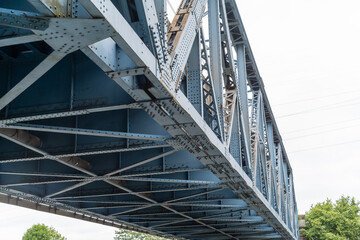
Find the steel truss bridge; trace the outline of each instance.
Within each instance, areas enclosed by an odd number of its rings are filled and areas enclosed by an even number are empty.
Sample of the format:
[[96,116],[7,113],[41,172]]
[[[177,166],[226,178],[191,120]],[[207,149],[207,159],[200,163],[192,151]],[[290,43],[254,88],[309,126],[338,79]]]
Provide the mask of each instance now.
[[299,239],[299,234],[292,171],[239,14],[235,0],[183,0],[171,23],[166,13],[166,0],[0,0],[0,200],[3,202],[94,222],[179,239]]

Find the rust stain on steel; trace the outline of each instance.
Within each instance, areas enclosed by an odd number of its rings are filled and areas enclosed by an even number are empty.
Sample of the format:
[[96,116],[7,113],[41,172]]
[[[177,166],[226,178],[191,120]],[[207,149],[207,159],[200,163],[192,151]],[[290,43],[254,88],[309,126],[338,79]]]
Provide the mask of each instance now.
[[71,15],[72,5],[72,1],[68,0],[42,0],[54,14],[58,17],[70,17]]

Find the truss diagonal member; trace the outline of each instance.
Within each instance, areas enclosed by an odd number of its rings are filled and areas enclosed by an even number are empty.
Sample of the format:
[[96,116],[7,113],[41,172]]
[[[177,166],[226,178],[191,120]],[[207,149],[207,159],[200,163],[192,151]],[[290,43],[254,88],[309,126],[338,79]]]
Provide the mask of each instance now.
[[235,112],[236,98],[236,91],[234,90],[226,90],[225,102],[224,111],[224,127],[225,137],[227,145],[229,145],[230,144],[231,136],[232,129],[234,116]]
[[[126,217],[140,217],[158,215],[156,216],[165,215],[174,215],[174,213],[166,211],[162,211],[158,210],[160,211],[149,211],[145,213],[139,212],[141,213],[126,214],[121,216]],[[215,212],[219,212],[219,209],[213,208],[212,209],[210,205],[210,208],[203,208],[206,206],[202,206],[204,207],[200,210],[195,210],[191,211],[191,210],[180,212],[185,214],[190,213],[203,213],[208,212],[206,213]],[[236,207],[232,209],[234,210],[243,209],[240,207],[236,208]],[[248,209],[244,209],[242,210],[246,210]],[[183,206],[182,204],[181,206]]]
[[40,78],[47,72],[62,59],[65,55],[65,54],[54,51],[46,58],[34,69],[17,84],[8,92],[0,99],[0,110],[4,108],[5,107],[22,93]]
[[161,175],[174,173],[187,172],[207,171],[209,171],[205,168],[191,169],[186,169],[179,168],[181,169],[172,169],[174,170],[169,169],[166,171],[160,171],[162,172],[156,171],[148,171],[143,173],[139,173],[124,175],[121,176],[123,177],[135,177],[144,176],[157,175]]
[[53,126],[40,125],[30,124],[23,124],[19,123],[17,124],[13,124],[4,126],[4,128],[17,129],[46,132],[59,133],[79,135],[92,136],[105,137],[118,138],[133,139],[162,141],[167,139],[170,137],[160,135],[144,134],[136,133],[120,132],[89,129],[73,128]]
[[89,181],[85,181],[83,182],[77,183],[71,186],[57,192],[50,194],[44,197],[48,198],[51,198],[58,195],[75,189],[88,184],[91,182]]
[[217,188],[215,189],[209,190],[199,193],[193,194],[183,197],[178,198],[160,203],[156,204],[154,204],[143,206],[125,211],[123,212],[112,214],[114,216],[120,215],[124,215],[124,214],[141,210],[151,207],[158,206],[162,204],[166,204],[173,203],[183,200],[199,196],[206,194],[216,192],[224,189],[226,188]]
[[122,168],[107,174],[104,176],[110,176],[126,171],[136,167],[140,166],[144,164],[149,163],[155,160],[172,154],[178,151],[179,150],[174,149],[157,155],[146,159],[128,166]]
[[[211,229],[215,230],[215,231],[220,233],[231,238],[232,239],[236,239],[236,238],[229,234],[225,232],[219,230],[212,226],[202,222],[202,221],[199,220],[182,213],[168,206],[161,204],[160,205],[160,206],[172,212],[185,218],[190,221],[194,221],[198,223],[199,224]],[[135,195],[154,204],[155,204],[159,203],[154,200],[145,196],[137,194],[134,193],[130,190],[120,185],[109,180],[106,180],[108,183],[122,190],[129,192],[131,192]]]
[[[239,210],[233,210],[221,213],[214,214],[202,217],[196,218],[196,220],[203,220],[211,218],[220,216],[237,212],[242,211],[245,209],[241,209]],[[190,221],[189,219],[185,219],[183,220],[176,221],[174,222],[170,222],[162,224],[158,224],[158,225],[151,227],[154,228],[158,228],[166,226],[175,224],[182,223]]]
[[78,182],[83,181],[82,179],[74,178],[75,179],[58,180],[47,181],[35,182],[27,182],[17,183],[13,183],[2,185],[0,185],[2,187],[6,187],[23,186],[32,186],[37,185],[50,184],[65,183]]
[[17,36],[1,39],[0,40],[0,47],[2,47],[14,45],[28,43],[32,42],[41,41],[42,39],[35,34],[30,34],[28,35],[23,35]]
[[10,141],[26,148],[42,155],[48,159],[54,160],[59,162],[65,165],[92,176],[97,176],[87,170],[90,168],[90,163],[80,158],[76,157],[64,157],[60,158],[53,156],[50,154],[38,148],[39,147],[31,142],[24,141],[27,140],[27,138],[34,135],[28,134],[29,135],[25,138],[21,138],[12,136],[7,133],[0,132],[0,137],[2,137]]
[[[136,163],[129,166],[125,167],[104,175],[105,178],[104,178],[100,180],[111,181],[106,178],[111,176],[122,172],[133,168],[150,162],[155,160],[166,156],[176,152],[178,150],[170,150],[170,151],[163,153]],[[80,183],[74,184],[74,185],[62,190],[51,194],[46,197],[53,197],[58,195],[69,191],[85,185],[91,183],[95,181],[97,181],[97,179],[95,180],[88,179],[85,181]],[[95,177],[96,177],[96,175],[92,176]]]

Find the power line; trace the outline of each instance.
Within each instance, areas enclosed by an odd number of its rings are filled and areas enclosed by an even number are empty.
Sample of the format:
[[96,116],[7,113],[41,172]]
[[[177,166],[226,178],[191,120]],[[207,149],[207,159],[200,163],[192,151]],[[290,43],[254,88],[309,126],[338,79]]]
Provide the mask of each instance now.
[[287,132],[284,134],[289,134],[299,132],[305,131],[313,129],[321,128],[322,127],[335,125],[341,123],[343,124],[344,123],[355,121],[360,119],[360,117],[356,118],[348,120],[344,120],[336,122],[325,124],[315,126],[307,128],[299,129]]
[[176,12],[170,1],[171,0],[167,0],[168,5],[169,3],[170,8],[175,15],[176,13]]
[[[350,99],[345,101],[332,104],[325,105],[318,107],[301,111],[293,113],[283,115],[276,117],[276,119],[285,118],[285,117],[289,117],[306,113],[312,113],[310,112],[325,110],[337,108],[345,106],[350,106],[355,105],[360,103],[359,97],[354,99]],[[344,106],[344,103],[348,103],[350,102],[352,104],[345,104]]]
[[295,151],[288,152],[289,154],[303,152],[313,150],[326,148],[340,145],[355,143],[360,142],[360,139],[358,139],[356,140],[344,142],[333,144],[326,145],[314,147],[312,148],[308,148],[302,149]]
[[294,140],[301,138],[302,138],[315,135],[319,135],[319,134],[331,132],[340,130],[350,128],[357,126],[359,126],[360,124],[359,122],[359,124],[351,125],[352,126],[347,126],[339,128],[337,128],[329,130],[322,131],[309,134],[297,136],[298,137],[286,138],[285,137],[285,141]]
[[320,99],[327,98],[329,97],[342,95],[350,93],[359,92],[360,92],[360,90],[351,90],[353,91],[349,91],[333,94],[322,96],[309,98],[305,99],[301,99],[288,102],[277,104],[274,105],[275,107],[280,106],[291,104],[302,102],[310,101]]

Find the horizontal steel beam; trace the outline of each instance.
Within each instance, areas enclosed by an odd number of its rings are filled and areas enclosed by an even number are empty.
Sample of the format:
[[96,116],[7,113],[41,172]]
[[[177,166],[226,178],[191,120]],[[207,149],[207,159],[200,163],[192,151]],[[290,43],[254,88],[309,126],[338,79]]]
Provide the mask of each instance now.
[[176,179],[172,179],[154,178],[149,178],[131,177],[124,177],[120,176],[116,178],[120,180],[131,181],[136,181],[155,182],[176,183],[183,184],[205,185],[212,185],[210,186],[217,185],[222,185],[220,184],[222,183],[213,181],[195,180],[190,180]]
[[20,122],[50,119],[67,117],[78,116],[86,115],[94,113],[98,113],[103,112],[120,110],[127,109],[137,109],[142,108],[137,104],[139,103],[128,103],[130,104],[125,104],[109,106],[104,107],[90,108],[78,110],[68,111],[59,112],[46,114],[37,115],[33,115],[21,117],[6,119],[0,120],[0,125],[11,124],[17,123]]
[[0,175],[8,175],[27,176],[31,176],[42,177],[46,177],[65,178],[82,178],[86,177],[86,175],[76,174],[71,174],[57,173],[53,173],[35,172],[14,172],[6,171],[8,172],[2,171],[0,171]]
[[157,135],[136,133],[122,132],[109,131],[90,129],[73,128],[56,126],[37,125],[33,124],[28,124],[16,123],[18,124],[5,125],[4,128],[17,129],[32,131],[49,132],[54,133],[71,134],[75,135],[94,136],[101,137],[122,138],[129,139],[150,140],[154,140],[161,141],[171,138],[167,136]]
[[[218,183],[210,181],[191,180],[173,179],[151,178],[133,178],[135,177],[130,178],[119,176],[114,176],[108,175],[106,176],[87,177],[81,178],[77,177],[73,179],[59,180],[42,181],[36,182],[25,182],[2,185],[0,185],[0,186],[4,187],[25,186],[34,185],[51,184],[64,183],[77,182],[81,182],[83,183],[79,183],[77,187],[72,186],[72,187],[67,190],[74,189],[78,187],[83,186],[92,182],[97,181],[111,180],[134,181],[157,182],[175,183],[182,184],[205,185],[216,186],[220,185]],[[56,194],[57,195],[66,191],[62,190]],[[51,194],[46,197],[50,197],[54,196],[54,194]]]
[[18,28],[36,30],[44,30],[48,28],[49,24],[49,19],[45,19],[42,15],[36,13],[16,10],[10,9],[0,8],[0,25]]

